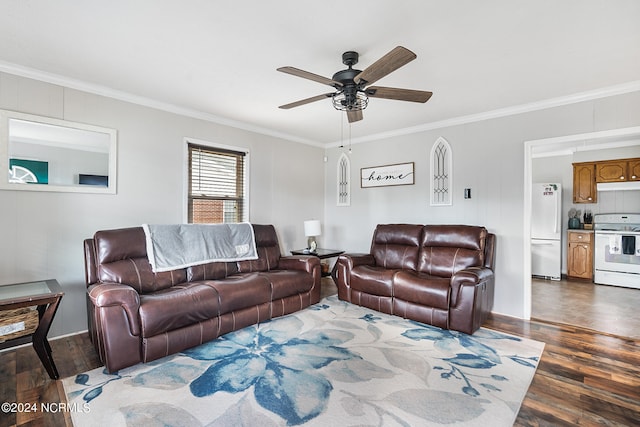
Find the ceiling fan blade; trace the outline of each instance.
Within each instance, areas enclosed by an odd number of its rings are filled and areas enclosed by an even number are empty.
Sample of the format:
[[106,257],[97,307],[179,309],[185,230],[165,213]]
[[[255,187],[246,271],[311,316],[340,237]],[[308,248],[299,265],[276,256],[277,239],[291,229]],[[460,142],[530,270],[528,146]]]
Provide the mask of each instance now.
[[344,86],[340,82],[309,72],[294,67],[286,66],[276,69],[278,71],[300,77],[331,86],[338,88]]
[[331,98],[333,95],[333,93],[324,93],[326,94],[319,95],[301,100],[291,103],[279,106],[279,108],[284,109],[288,109],[296,107],[327,98]]
[[395,88],[385,87],[373,86],[365,89],[365,92],[369,97],[391,99],[396,100],[424,103],[428,101],[432,95],[432,92],[426,91],[415,90]]
[[352,111],[347,111],[348,122],[351,123],[362,120],[363,118],[363,114],[362,110],[350,110]]
[[409,62],[415,59],[417,55],[411,51],[401,46],[397,46],[385,55],[365,69],[354,78],[355,83],[358,83],[365,80],[366,84],[371,84],[401,67],[405,65]]

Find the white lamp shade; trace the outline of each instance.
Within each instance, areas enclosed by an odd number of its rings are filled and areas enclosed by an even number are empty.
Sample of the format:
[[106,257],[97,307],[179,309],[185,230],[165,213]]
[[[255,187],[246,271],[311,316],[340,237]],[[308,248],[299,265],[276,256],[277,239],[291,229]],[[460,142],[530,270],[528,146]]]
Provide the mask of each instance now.
[[310,236],[320,236],[321,234],[321,225],[319,220],[307,220],[309,221],[304,221],[304,226],[305,236],[309,237]]

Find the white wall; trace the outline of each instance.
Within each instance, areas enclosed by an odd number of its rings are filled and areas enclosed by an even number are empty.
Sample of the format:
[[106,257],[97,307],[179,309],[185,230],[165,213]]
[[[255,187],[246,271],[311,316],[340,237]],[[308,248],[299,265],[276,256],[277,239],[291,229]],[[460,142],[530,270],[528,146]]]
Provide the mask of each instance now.
[[[327,151],[325,191],[325,221],[328,226],[325,245],[333,248],[367,253],[375,224],[390,222],[423,223],[459,223],[485,226],[497,235],[495,312],[518,317],[525,317],[525,278],[523,274],[524,249],[524,141],[640,125],[640,93],[629,94],[495,119],[426,131],[414,134],[354,145],[351,160],[352,198],[350,207],[336,207],[336,164],[342,148],[333,148]],[[446,207],[429,207],[429,155],[431,147],[440,135],[447,139],[453,150],[453,205]],[[359,168],[414,161],[416,184],[411,186],[361,189],[359,183]],[[472,198],[467,200],[463,198],[463,188],[472,188]],[[367,120],[354,124],[352,130],[354,138],[358,136],[358,128]]]
[[55,277],[62,285],[65,295],[51,330],[50,337],[86,330],[85,293],[82,241],[98,230],[139,225],[143,223],[168,223],[183,222],[184,190],[184,137],[249,148],[250,155],[250,221],[257,223],[272,223],[278,231],[283,253],[306,245],[302,221],[311,218],[323,219],[323,149],[286,141],[95,95],[11,75],[0,73],[0,108],[113,128],[118,131],[118,190],[116,195],[35,192],[29,191],[0,190],[0,285]]

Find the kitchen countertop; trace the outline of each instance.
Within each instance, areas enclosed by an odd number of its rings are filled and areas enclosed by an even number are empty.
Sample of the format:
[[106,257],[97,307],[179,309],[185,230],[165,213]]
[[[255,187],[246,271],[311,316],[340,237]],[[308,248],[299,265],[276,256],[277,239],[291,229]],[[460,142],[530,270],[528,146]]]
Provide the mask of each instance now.
[[593,233],[594,231],[593,229],[589,230],[590,229],[568,229],[568,232],[572,232],[587,233]]

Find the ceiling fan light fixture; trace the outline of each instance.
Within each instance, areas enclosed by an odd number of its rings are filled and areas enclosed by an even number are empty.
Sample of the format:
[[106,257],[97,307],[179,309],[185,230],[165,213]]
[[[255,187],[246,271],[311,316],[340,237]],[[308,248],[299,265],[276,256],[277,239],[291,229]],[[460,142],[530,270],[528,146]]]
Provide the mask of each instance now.
[[332,97],[332,102],[335,109],[341,111],[353,111],[364,110],[368,106],[369,98],[365,92],[361,91],[355,91],[355,93],[349,93],[346,91],[341,91],[335,93]]

